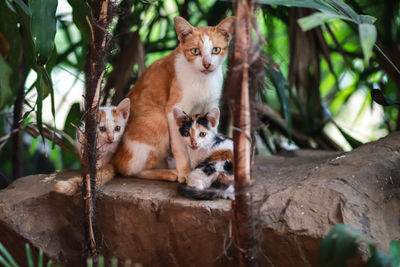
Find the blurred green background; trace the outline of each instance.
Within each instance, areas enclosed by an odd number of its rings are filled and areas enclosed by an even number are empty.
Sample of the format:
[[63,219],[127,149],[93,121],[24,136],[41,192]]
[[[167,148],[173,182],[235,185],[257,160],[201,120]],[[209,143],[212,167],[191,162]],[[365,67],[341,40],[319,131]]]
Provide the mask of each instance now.
[[[366,142],[370,142],[397,130],[400,125],[399,106],[380,106],[372,100],[371,89],[377,89],[392,100],[399,100],[400,75],[385,57],[389,58],[395,65],[400,66],[400,10],[398,1],[346,0],[273,1],[260,0],[254,13],[255,19],[253,35],[256,42],[254,50],[260,53],[252,72],[266,75],[254,75],[253,98],[258,107],[253,118],[257,153],[278,153],[283,150],[303,149],[350,150]],[[57,169],[80,168],[80,162],[69,151],[74,149],[65,138],[58,134],[52,138],[53,126],[75,139],[75,129],[70,123],[79,125],[82,114],[86,57],[91,38],[86,16],[90,18],[91,1],[71,0],[41,0],[24,2],[20,0],[0,0],[0,189],[4,187],[18,177],[38,173],[50,173]],[[234,13],[232,1],[184,0],[144,1],[122,0],[116,2],[115,16],[109,29],[110,36],[102,101],[102,105],[117,104],[148,65],[175,49],[177,42],[172,19],[179,14],[195,25],[215,25],[224,18]],[[277,1],[291,6],[305,2],[311,4],[323,3],[344,14],[351,13],[341,10],[342,3],[356,13],[376,17],[377,43],[368,62],[365,57],[357,23],[344,19],[330,19],[319,27],[304,32],[299,26],[298,19],[315,14],[319,10],[277,5]],[[229,134],[229,116],[223,115],[220,130]],[[42,139],[40,132],[53,141]],[[46,10],[40,9],[41,5],[48,6]],[[367,33],[367,40],[373,33]]]

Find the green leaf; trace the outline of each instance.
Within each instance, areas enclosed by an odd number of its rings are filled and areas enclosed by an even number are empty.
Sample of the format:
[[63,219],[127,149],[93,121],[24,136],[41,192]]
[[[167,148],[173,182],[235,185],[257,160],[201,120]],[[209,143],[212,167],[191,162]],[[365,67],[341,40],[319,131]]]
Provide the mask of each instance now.
[[368,15],[359,15],[359,19],[360,23],[374,24],[375,23],[377,19],[375,17]]
[[0,56],[0,109],[4,108],[4,107],[9,105],[12,104],[12,90],[10,86],[10,78],[12,71],[11,69],[1,55]]
[[38,263],[37,267],[38,266],[39,267],[43,267],[43,252],[41,249],[39,252]]
[[16,14],[16,11],[12,5],[8,0],[4,0],[4,2],[10,11],[11,11]]
[[359,16],[353,9],[344,2],[340,0],[324,0],[336,9],[339,13],[340,14],[348,17],[352,19],[356,22],[358,22]]
[[25,15],[30,17],[31,15],[31,13],[27,5],[21,0],[14,0],[14,1],[21,9],[24,13]]
[[0,241],[0,252],[7,260],[10,266],[14,266],[12,267],[18,266],[18,265],[15,261],[11,255],[3,245]]
[[390,244],[390,248],[389,251],[390,257],[391,255],[393,259],[392,264],[393,267],[400,267],[400,242],[395,240],[392,240]]
[[16,9],[19,17],[19,21],[22,27],[22,44],[23,50],[27,65],[30,68],[34,68],[36,67],[35,52],[35,48],[31,32],[31,15],[29,10],[28,15],[20,5],[16,5]]
[[389,265],[392,261],[391,257],[388,256],[378,250],[375,249],[374,252],[369,259],[365,265],[365,267],[384,267]]
[[339,19],[344,20],[350,20],[350,19],[344,16],[333,14],[318,12],[311,15],[299,19],[298,22],[303,31],[307,31],[323,24],[326,22]]
[[373,243],[359,232],[348,226],[343,224],[336,224],[331,230],[322,240],[321,245],[319,252],[319,266],[347,266],[347,261],[352,258],[356,254],[357,250],[357,245],[362,241],[366,243],[371,247],[375,247],[374,243]]
[[92,39],[91,32],[90,28],[86,19],[87,16],[90,20],[91,15],[90,14],[90,9],[86,1],[84,0],[68,0],[68,3],[71,5],[72,9],[73,21],[81,33],[84,40],[87,44],[90,44]]
[[36,89],[37,91],[36,112],[37,126],[40,134],[42,137],[44,143],[45,139],[43,135],[43,129],[42,116],[43,96],[44,87],[43,80],[43,67],[38,67],[37,72]]
[[368,63],[371,56],[374,45],[377,39],[377,31],[375,26],[371,24],[361,23],[363,24],[359,24],[359,33],[360,41],[362,49],[364,56],[365,62]]
[[279,99],[281,104],[285,120],[287,124],[287,126],[289,138],[291,138],[292,134],[292,128],[291,111],[290,107],[289,100],[286,94],[287,84],[286,80],[283,75],[281,71],[279,69],[277,70],[267,64],[264,64],[265,68],[267,72],[268,73],[272,83],[276,89],[278,94]]
[[27,261],[28,267],[34,267],[33,259],[31,251],[29,244],[25,244],[25,246]]
[[[11,89],[11,94],[13,97],[8,99],[8,103],[5,103],[9,105],[14,101],[12,101],[16,94],[20,81],[20,58],[21,40],[20,31],[17,26],[18,22],[18,18],[16,14],[8,9],[5,4],[9,0],[0,0],[0,31],[6,39],[5,42],[8,42],[9,48],[8,57],[7,54],[4,58],[11,69],[11,73],[8,81]],[[0,101],[0,102],[4,102],[4,99]]]
[[32,36],[35,46],[35,51],[36,61],[37,65],[42,66],[46,63],[51,53],[54,48],[54,40],[56,32],[56,12],[58,1],[52,0],[29,0],[29,8],[32,14],[31,21],[31,30]]
[[316,9],[323,12],[332,13],[336,13],[336,10],[335,10],[330,6],[324,2],[319,0],[259,0],[258,2],[259,4],[278,5],[283,5],[291,7],[298,7],[311,8]]

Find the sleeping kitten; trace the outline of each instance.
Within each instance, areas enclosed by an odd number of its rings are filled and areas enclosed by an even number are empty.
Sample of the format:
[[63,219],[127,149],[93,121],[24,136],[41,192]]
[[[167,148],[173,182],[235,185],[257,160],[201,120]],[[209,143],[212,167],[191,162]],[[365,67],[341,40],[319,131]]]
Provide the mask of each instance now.
[[[99,168],[107,164],[115,153],[122,138],[130,113],[130,98],[126,98],[121,101],[117,107],[113,106],[105,106],[99,107],[97,134],[97,154],[98,158],[96,163],[96,167]],[[83,124],[77,132],[77,139],[79,143],[80,155],[83,156],[83,149],[86,142],[84,134],[85,128]]]
[[218,198],[234,199],[233,174],[233,144],[232,140],[218,134],[216,130],[218,125],[219,117],[219,108],[214,108],[205,114],[187,115],[182,109],[175,107],[173,111],[177,126],[186,146],[188,147],[192,170],[189,175],[187,180],[187,184],[179,184],[178,191],[183,195],[197,199],[211,199]]

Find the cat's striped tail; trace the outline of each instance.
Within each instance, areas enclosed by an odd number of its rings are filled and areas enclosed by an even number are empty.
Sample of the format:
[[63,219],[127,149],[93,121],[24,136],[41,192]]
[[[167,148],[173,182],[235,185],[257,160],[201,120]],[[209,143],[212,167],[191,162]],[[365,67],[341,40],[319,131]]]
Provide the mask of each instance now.
[[234,196],[233,185],[228,186],[226,189],[215,188],[211,187],[210,188],[202,189],[201,190],[194,187],[189,186],[184,183],[182,183],[178,185],[178,191],[181,195],[198,200],[213,200],[217,198],[221,198],[234,200]]
[[[54,191],[60,194],[69,195],[75,195],[81,192],[82,184],[83,184],[82,179],[82,177],[74,177],[65,181],[61,181],[57,182],[54,186]],[[115,177],[116,172],[115,171],[115,167],[111,164],[106,164],[97,171],[97,173],[96,186],[100,186],[106,183],[110,180]]]

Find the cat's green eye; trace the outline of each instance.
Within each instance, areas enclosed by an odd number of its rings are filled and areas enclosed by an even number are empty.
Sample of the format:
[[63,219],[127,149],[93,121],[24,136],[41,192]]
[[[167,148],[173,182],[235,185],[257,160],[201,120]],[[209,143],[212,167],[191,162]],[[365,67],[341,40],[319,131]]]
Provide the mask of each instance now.
[[99,129],[101,132],[105,132],[106,130],[107,129],[103,126],[100,126]]
[[122,129],[121,128],[120,126],[116,126],[114,130],[118,132]]
[[205,137],[206,135],[206,133],[204,132],[200,132],[199,136],[201,137]]
[[212,50],[212,54],[219,54],[221,50],[221,48],[219,47],[214,47]]
[[200,50],[197,48],[193,48],[190,50],[192,54],[196,56],[199,55],[200,55]]

